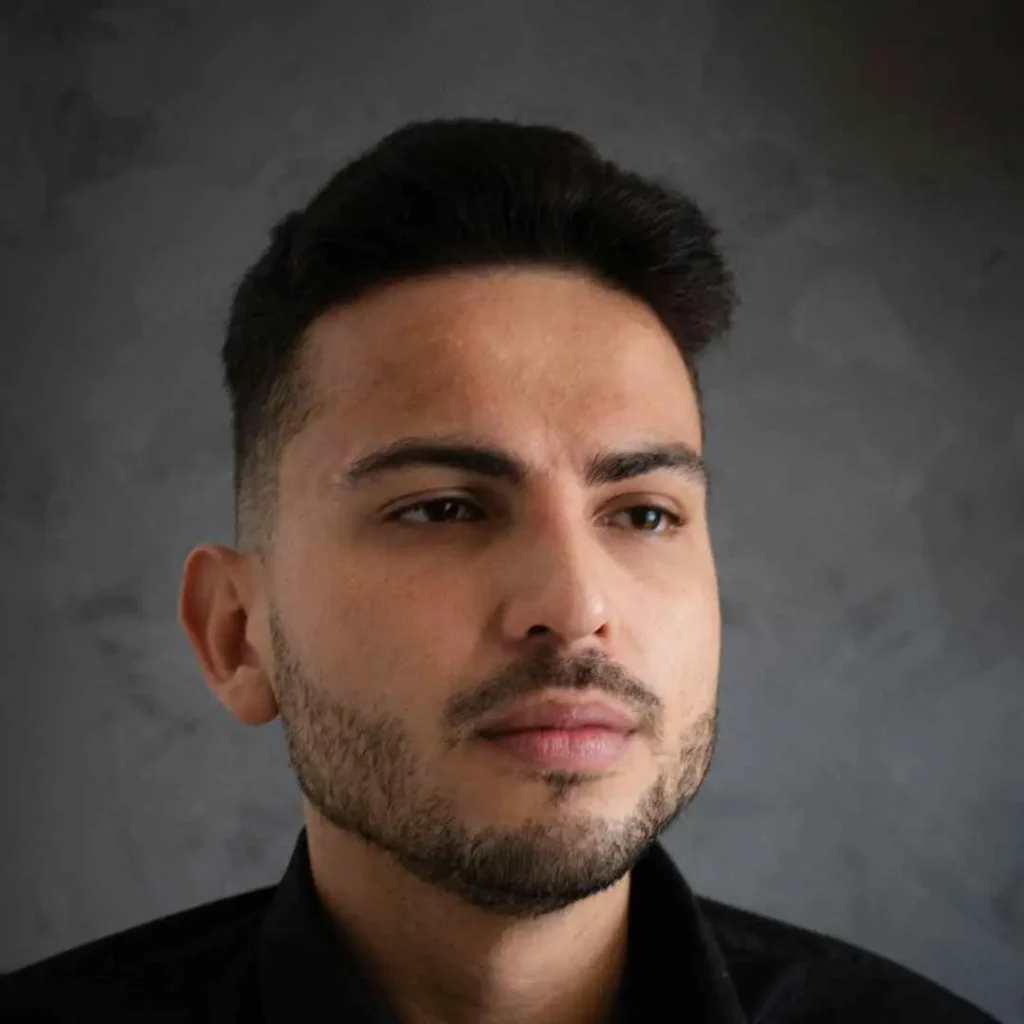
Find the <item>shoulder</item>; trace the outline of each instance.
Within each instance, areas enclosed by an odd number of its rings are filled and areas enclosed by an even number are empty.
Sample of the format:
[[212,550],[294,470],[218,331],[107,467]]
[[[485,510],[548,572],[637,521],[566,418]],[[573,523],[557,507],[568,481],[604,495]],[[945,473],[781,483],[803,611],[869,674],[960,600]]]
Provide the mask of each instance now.
[[745,1012],[753,1024],[841,1024],[870,1021],[880,1024],[997,1024],[996,1020],[962,998],[925,977],[893,961],[848,942],[793,924],[698,896],[698,905],[724,956]]
[[178,1021],[183,1013],[213,1000],[231,976],[247,971],[252,959],[255,934],[276,887],[270,886],[189,908],[68,949],[0,976],[0,1020],[60,1022],[101,1018],[105,1014],[117,1014],[107,1020],[129,1019],[129,1014],[146,1013],[138,1022]]

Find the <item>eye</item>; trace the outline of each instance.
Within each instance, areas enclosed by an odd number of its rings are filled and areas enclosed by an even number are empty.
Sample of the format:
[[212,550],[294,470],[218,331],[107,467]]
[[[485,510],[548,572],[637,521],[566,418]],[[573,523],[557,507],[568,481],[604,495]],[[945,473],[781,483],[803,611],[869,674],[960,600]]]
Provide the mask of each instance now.
[[[442,525],[446,522],[451,522],[450,515],[453,508],[473,508],[479,510],[479,505],[464,498],[453,496],[443,496],[438,498],[407,505],[394,511],[387,517],[386,522],[398,522],[404,525],[426,525],[435,524]],[[642,529],[636,532],[659,534],[671,534],[684,524],[681,516],[659,505],[641,505],[625,507],[614,514],[633,513],[634,526],[638,521],[640,525],[650,524],[653,518],[656,523],[659,516],[670,523],[669,527],[661,530]],[[421,511],[426,512],[427,523],[410,523],[405,517],[410,513]]]

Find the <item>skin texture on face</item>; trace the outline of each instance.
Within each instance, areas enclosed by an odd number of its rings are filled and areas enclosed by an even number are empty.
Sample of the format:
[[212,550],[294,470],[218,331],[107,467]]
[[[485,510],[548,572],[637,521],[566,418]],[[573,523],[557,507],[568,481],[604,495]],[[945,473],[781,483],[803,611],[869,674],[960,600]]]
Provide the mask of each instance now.
[[[540,921],[580,910],[579,921],[620,920],[631,867],[695,796],[709,768],[715,746],[720,625],[717,584],[702,483],[667,469],[594,487],[584,481],[585,462],[599,450],[683,442],[699,453],[703,442],[695,394],[683,360],[661,322],[645,304],[580,274],[550,269],[502,269],[435,276],[391,285],[321,318],[311,329],[303,365],[318,397],[318,413],[285,450],[280,467],[278,541],[266,566],[211,548],[185,574],[181,614],[217,696],[242,722],[263,722],[278,714],[303,798],[314,873],[324,898],[354,917],[383,913],[369,895],[346,891],[331,858],[364,859],[380,888],[442,907],[480,949],[478,1006],[501,979],[481,963],[518,922],[536,938]],[[620,760],[600,773],[545,772],[511,759],[474,733],[483,720],[518,698],[605,698],[635,714],[640,726]],[[450,467],[417,465],[349,487],[344,476],[355,459],[398,438],[426,434],[475,439],[523,460],[533,474],[521,485]]]

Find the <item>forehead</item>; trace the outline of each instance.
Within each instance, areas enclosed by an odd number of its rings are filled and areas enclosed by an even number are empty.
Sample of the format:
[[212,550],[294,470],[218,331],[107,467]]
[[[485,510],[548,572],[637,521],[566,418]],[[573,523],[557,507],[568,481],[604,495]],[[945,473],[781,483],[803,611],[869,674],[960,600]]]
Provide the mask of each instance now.
[[669,429],[699,441],[699,418],[693,386],[675,343],[655,313],[641,301],[578,273],[544,268],[462,272],[414,279],[388,286],[320,318],[310,330],[304,363],[317,403],[321,428],[343,421],[347,435],[407,428],[500,430],[504,425],[526,432],[531,424],[562,436],[598,427],[631,431]]

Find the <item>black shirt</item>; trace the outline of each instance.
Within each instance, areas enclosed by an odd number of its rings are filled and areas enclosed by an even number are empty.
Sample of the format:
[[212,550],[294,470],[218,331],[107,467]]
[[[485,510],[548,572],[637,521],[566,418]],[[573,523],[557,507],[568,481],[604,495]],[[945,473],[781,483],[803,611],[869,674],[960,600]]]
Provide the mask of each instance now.
[[[9,973],[0,980],[0,1020],[7,1024],[95,1024],[192,1024],[400,1024],[384,997],[361,971],[342,931],[331,926],[313,885],[304,828],[280,883],[182,911],[82,945]],[[693,894],[668,852],[655,842],[634,868],[630,894],[627,964],[614,1023],[676,1021],[689,1024],[997,1024],[994,1019],[952,993],[893,962],[835,939]]]

